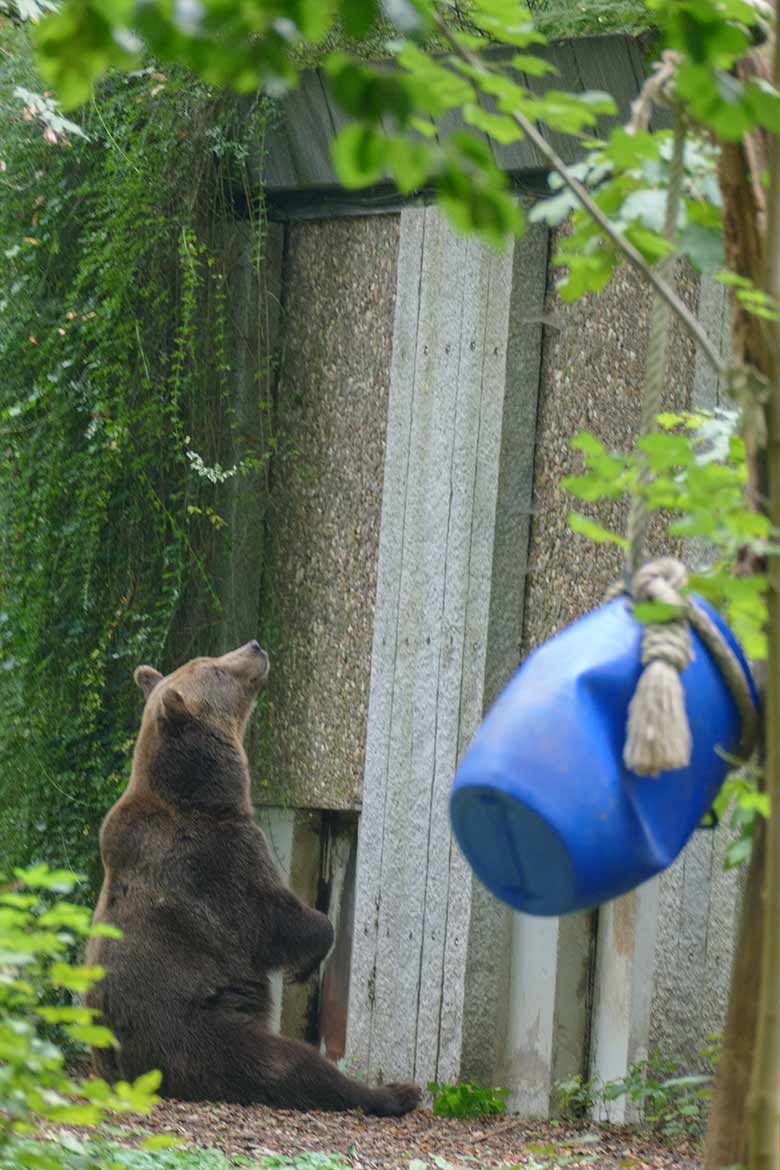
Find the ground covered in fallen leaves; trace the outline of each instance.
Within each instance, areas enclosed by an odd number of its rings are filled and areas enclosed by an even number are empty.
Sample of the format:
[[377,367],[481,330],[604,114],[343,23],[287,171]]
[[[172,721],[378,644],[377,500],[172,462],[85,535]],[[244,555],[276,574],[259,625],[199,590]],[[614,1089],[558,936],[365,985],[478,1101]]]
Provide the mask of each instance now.
[[701,1155],[696,1143],[683,1140],[671,1145],[630,1127],[555,1124],[525,1121],[512,1117],[489,1117],[472,1120],[435,1118],[428,1109],[419,1109],[400,1119],[367,1117],[361,1114],[307,1113],[212,1103],[198,1104],[164,1101],[146,1118],[135,1117],[118,1122],[122,1132],[114,1131],[115,1140],[136,1144],[144,1135],[166,1133],[182,1138],[188,1147],[214,1148],[261,1162],[270,1155],[293,1157],[311,1151],[339,1154],[345,1166],[359,1170],[409,1170],[423,1170],[421,1163],[433,1170],[447,1162],[459,1170],[524,1166],[531,1170],[552,1170],[557,1166],[600,1170],[700,1170]]

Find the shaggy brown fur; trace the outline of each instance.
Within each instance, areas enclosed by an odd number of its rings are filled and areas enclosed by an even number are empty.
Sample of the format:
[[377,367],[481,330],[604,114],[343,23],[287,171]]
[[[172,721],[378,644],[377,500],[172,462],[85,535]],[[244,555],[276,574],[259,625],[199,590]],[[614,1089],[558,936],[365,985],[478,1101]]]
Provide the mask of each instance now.
[[421,1094],[414,1084],[391,1084],[375,1089],[348,1078],[314,1048],[273,1034],[268,1027],[269,973],[282,967],[305,979],[329,952],[334,934],[327,917],[305,905],[284,885],[272,861],[263,832],[253,819],[247,761],[242,742],[247,720],[268,672],[268,657],[255,641],[220,658],[196,658],[166,677],[143,665],[134,674],[147,699],[128,788],[110,811],[100,833],[105,877],[94,920],[122,929],[122,940],[90,939],[86,961],[107,967],[107,976],[88,996],[120,1041],[118,1050],[95,1050],[98,1071],[109,1080],[132,1079],[153,1067],[162,1070],[164,1095],[190,1100],[209,1099],[307,1109],[361,1109],[373,1114],[400,1115],[415,1107]]

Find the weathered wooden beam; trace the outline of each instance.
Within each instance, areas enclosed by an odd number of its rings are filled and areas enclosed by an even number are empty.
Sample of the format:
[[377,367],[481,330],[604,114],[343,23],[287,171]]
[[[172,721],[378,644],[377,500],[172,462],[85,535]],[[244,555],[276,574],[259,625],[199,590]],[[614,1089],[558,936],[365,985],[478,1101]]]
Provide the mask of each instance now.
[[350,1063],[372,1076],[452,1080],[470,1061],[490,1077],[496,1062],[507,953],[507,911],[481,890],[451,841],[447,809],[451,775],[489,700],[517,663],[522,624],[522,577],[527,551],[542,313],[547,261],[546,233],[538,228],[513,250],[499,256],[453,233],[435,207],[402,212],[365,771],[359,846],[348,1040]]

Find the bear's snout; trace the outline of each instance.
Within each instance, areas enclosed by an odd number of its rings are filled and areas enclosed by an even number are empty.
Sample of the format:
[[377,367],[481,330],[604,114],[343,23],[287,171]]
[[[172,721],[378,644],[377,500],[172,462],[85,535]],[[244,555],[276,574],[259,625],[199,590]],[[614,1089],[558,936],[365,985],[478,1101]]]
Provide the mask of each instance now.
[[261,659],[261,668],[263,677],[267,676],[270,666],[269,654],[262,648],[257,640],[254,639],[248,643],[246,648],[254,656]]

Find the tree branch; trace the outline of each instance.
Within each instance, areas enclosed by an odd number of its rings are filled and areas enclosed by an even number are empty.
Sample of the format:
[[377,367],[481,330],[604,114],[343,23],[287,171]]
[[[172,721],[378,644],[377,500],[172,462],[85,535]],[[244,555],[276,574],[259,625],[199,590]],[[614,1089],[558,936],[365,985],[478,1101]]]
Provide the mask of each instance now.
[[[670,285],[660,278],[639,252],[608,219],[589,193],[529,119],[522,112],[514,110],[510,115],[526,136],[535,146],[607,237],[665,302],[701,347],[708,360],[719,375],[726,375],[727,367],[714,344],[699,322]],[[456,36],[437,13],[436,22],[440,33],[458,56],[473,69],[487,73],[494,72],[478,56],[462,45]]]

